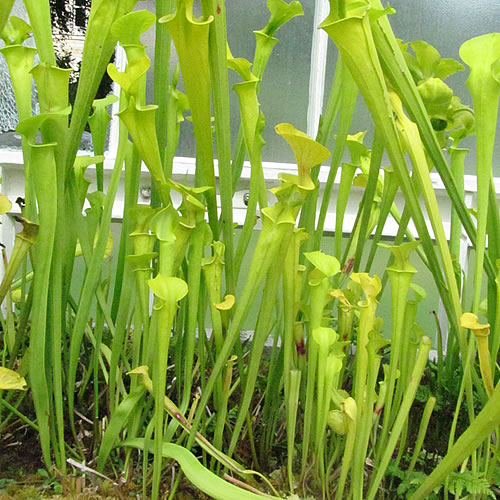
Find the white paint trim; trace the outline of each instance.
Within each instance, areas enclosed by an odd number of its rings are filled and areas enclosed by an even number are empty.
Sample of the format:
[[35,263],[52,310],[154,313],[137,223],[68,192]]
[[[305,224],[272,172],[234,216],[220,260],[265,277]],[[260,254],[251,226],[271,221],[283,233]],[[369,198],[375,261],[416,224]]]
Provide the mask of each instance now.
[[[21,151],[0,151],[0,166],[3,172],[2,192],[7,195],[13,203],[18,196],[24,196],[24,171]],[[250,170],[250,164],[245,162],[240,179],[240,187],[233,197],[235,223],[241,224],[245,218],[246,208],[243,202],[243,195],[249,190]],[[442,217],[445,234],[449,237],[450,225],[450,202],[443,184],[436,173],[430,173]],[[194,158],[176,157],[174,163],[173,176],[176,181],[183,183],[192,183],[194,179],[195,167],[195,162]],[[353,186],[343,223],[343,232],[348,233],[352,230],[359,204],[363,194],[363,189]],[[279,185],[278,172],[294,172],[297,167],[293,164],[264,162],[263,166],[267,187],[270,188]],[[335,201],[340,179],[340,171],[336,179],[330,205],[325,223],[325,231],[330,232],[334,230],[335,220]],[[468,207],[475,206],[476,188],[475,176],[466,176],[466,194],[465,199]],[[123,179],[116,198],[116,206],[113,210],[113,219],[120,220],[123,200]],[[383,236],[394,237],[399,229],[397,224],[390,216],[383,230]],[[105,183],[111,174],[114,158],[109,154],[104,164]],[[150,186],[151,182],[148,170],[143,163],[141,175],[141,187]],[[320,169],[319,181],[321,191],[328,176],[328,165]],[[464,233],[462,237],[462,259],[467,255],[465,249],[470,246],[470,242]],[[401,209],[404,204],[404,198],[399,192],[396,198],[396,205]],[[95,168],[92,166],[87,169],[87,178],[94,178]],[[500,179],[495,179],[499,200],[500,198]],[[218,174],[217,162],[215,162],[215,173]],[[414,226],[410,224],[410,228],[416,235]],[[147,203],[148,199],[142,199],[142,203]],[[429,223],[429,228],[432,237],[432,231]],[[82,151],[81,154],[89,154]],[[90,191],[96,188],[91,187]]]
[[[263,166],[265,178],[271,181],[277,179],[278,172],[285,171],[292,171],[296,170],[296,165],[291,163],[273,162],[268,162],[264,161]],[[21,167],[24,163],[21,149],[14,149],[0,148],[0,166],[4,165],[8,165]],[[194,175],[195,163],[195,159],[190,157],[174,157],[174,174],[180,174],[185,173],[189,175]],[[431,172],[430,176],[433,188],[438,196],[446,191],[443,183],[437,172]],[[477,190],[477,181],[475,175],[464,175],[465,193],[475,194]],[[104,162],[104,170],[112,170],[115,158],[114,151],[111,150],[106,153],[106,158]],[[329,170],[329,165],[324,165],[320,167],[319,179],[320,183],[326,182]],[[250,163],[245,160],[241,177],[244,179],[250,179]],[[498,197],[500,200],[500,177],[495,177],[493,180]],[[338,184],[340,177],[340,169],[334,183]],[[217,159],[214,160],[216,175],[217,173]],[[79,151],[79,154],[89,154],[89,151]],[[147,167],[143,164],[142,171],[147,172]]]
[[311,52],[311,66],[309,84],[309,92],[307,118],[307,132],[310,137],[316,137],[320,118],[323,106],[328,40],[326,32],[317,28],[322,21],[326,18],[329,12],[329,4],[327,0],[317,0],[315,3],[315,8],[313,24],[312,47]]

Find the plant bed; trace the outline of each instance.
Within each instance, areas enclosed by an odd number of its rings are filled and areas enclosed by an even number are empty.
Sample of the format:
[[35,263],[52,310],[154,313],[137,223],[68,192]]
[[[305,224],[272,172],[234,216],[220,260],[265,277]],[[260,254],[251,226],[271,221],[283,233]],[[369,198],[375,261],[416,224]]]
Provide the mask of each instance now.
[[[333,82],[313,136],[282,120],[271,124],[261,90],[280,51],[275,47],[282,32],[300,38],[300,19],[314,11],[297,1],[268,0],[264,27],[257,31],[252,61],[228,50],[228,31],[235,21],[222,0],[155,1],[153,14],[132,0],[94,0],[91,4],[76,96],[69,71],[56,65],[49,0],[25,0],[28,21],[9,15],[14,0],[0,4],[0,31],[18,110],[25,183],[18,210],[5,195],[0,195],[0,212],[20,224],[0,282],[0,361],[0,489],[6,497],[144,498],[291,499],[495,498],[499,491],[500,392],[497,357],[500,349],[500,218],[492,166],[500,88],[500,34],[487,34],[467,40],[459,49],[463,63],[444,57],[426,41],[398,41],[389,21],[394,9],[378,0],[331,0],[327,16],[316,3],[316,26],[325,32],[338,52]],[[474,210],[466,204],[463,140],[474,141],[477,168]],[[468,65],[469,106],[461,101],[445,81]],[[358,93],[366,105],[375,129],[373,136],[353,128]],[[264,163],[266,146],[294,160],[276,174]],[[105,73],[114,81],[115,94],[96,98]],[[189,140],[196,146],[191,163],[177,157]],[[78,150],[84,133],[91,136],[92,155]],[[153,63],[143,42],[155,28]],[[441,315],[422,314],[427,295]],[[463,253],[465,236],[474,247],[474,259]],[[31,107],[33,84],[37,87],[39,114]],[[443,220],[443,197],[450,211],[449,224]],[[115,218],[122,219],[118,234],[112,232]],[[118,43],[123,51],[111,62]],[[354,224],[345,232],[351,211]]]

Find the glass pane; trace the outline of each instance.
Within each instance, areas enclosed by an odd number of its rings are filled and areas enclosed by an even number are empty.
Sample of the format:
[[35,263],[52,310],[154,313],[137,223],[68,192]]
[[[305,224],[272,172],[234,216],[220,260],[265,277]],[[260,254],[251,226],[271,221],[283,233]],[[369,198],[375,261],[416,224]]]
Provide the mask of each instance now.
[[[390,3],[397,11],[396,15],[391,16],[391,23],[397,36],[405,41],[424,40],[436,47],[442,57],[450,57],[461,61],[459,57],[459,47],[468,39],[484,34],[498,31],[498,20],[500,16],[500,3],[492,1],[476,0],[464,1],[442,0],[438,2],[431,0],[422,0],[418,2],[409,2],[402,0],[395,0]],[[469,92],[465,84],[469,72],[467,67],[466,71],[457,73],[445,81],[461,99],[463,103],[472,106],[472,100]],[[463,141],[460,146],[471,148],[466,160],[466,174],[475,174],[475,135]],[[494,168],[494,176],[500,176],[500,165],[498,161]],[[500,137],[497,133],[496,149],[500,148]]]
[[[18,121],[18,116],[7,64],[3,55],[0,55],[0,148],[17,149],[21,147],[21,138],[15,131]],[[15,15],[22,18],[26,18],[26,13],[22,2],[16,2],[10,14]],[[0,46],[4,46],[4,42],[0,40]]]
[[[266,145],[263,150],[264,161],[288,162],[294,161],[288,145],[274,133],[274,126],[281,122],[291,122],[298,128],[305,131],[308,93],[312,28],[314,9],[314,2],[302,2],[305,16],[293,19],[276,33],[276,37],[280,40],[274,50],[265,73],[259,97],[262,111],[267,119],[264,134]],[[255,39],[253,32],[264,27],[269,17],[269,12],[266,6],[266,0],[252,0],[250,9],[248,0],[234,0],[227,3],[228,42],[234,57],[242,57],[252,60],[254,55]],[[177,155],[193,157],[195,153],[195,146],[192,134],[192,124],[188,121],[184,121],[181,126],[181,137]],[[235,93],[231,91],[231,131],[234,142],[239,128],[239,105]],[[154,61],[154,32],[152,28],[142,39],[148,47],[148,56]],[[151,70],[148,74],[148,82],[147,103],[153,103],[153,74]],[[139,3],[138,8],[154,11],[154,0]],[[239,76],[229,72],[230,87],[239,81]],[[172,59],[171,69],[175,68],[175,53]],[[182,81],[178,87],[182,89]]]
[[[434,46],[440,53],[442,57],[450,57],[460,61],[459,54],[459,49],[462,43],[469,39],[486,33],[498,31],[498,20],[500,16],[500,3],[491,1],[478,0],[466,1],[442,0],[438,2],[434,0],[421,0],[417,2],[410,2],[403,0],[391,0],[390,5],[396,10],[396,14],[388,16],[396,36],[405,42],[424,40]],[[373,126],[364,102],[359,97],[351,133],[363,130],[369,130],[364,143],[371,144],[373,133]],[[466,71],[457,73],[448,78],[446,82],[463,103],[472,106],[472,100],[465,83],[468,76],[468,68]],[[333,43],[329,40],[329,48],[325,94],[325,104],[328,97],[327,93],[331,85],[335,68],[336,52]],[[475,136],[463,140],[461,146],[471,149],[466,159],[466,174],[475,174]],[[500,162],[494,164],[494,173],[495,177],[500,177]],[[500,150],[500,137],[497,133],[496,151]]]
[[[364,140],[364,144],[371,148],[374,130],[374,126],[369,113],[362,96],[358,93],[355,110],[349,133],[350,134],[355,134],[362,131],[366,133]],[[328,45],[325,81],[324,104],[325,109],[330,95],[334,79],[337,61],[337,49],[333,42],[329,38]],[[327,145],[332,152],[335,142],[333,136],[328,139]],[[351,161],[346,147],[344,151],[343,161]],[[334,136],[336,131],[336,123],[332,130]],[[327,164],[331,161],[327,159]]]
[[18,117],[12,86],[10,82],[7,64],[4,58],[0,58],[0,147],[16,148],[20,146],[20,138],[14,131],[18,122]]
[[[56,0],[51,1],[54,45],[56,53],[57,63],[61,67],[74,69],[71,77],[69,93],[70,104],[73,104],[76,93],[79,75],[79,65],[82,55],[84,40],[84,30],[89,12],[91,0],[76,0],[74,5],[68,5],[63,1]],[[0,148],[19,149],[21,145],[21,137],[15,131],[18,121],[16,106],[6,62],[4,57],[0,55]],[[111,92],[111,79],[105,74],[98,91],[98,97],[104,97]],[[87,127],[83,134],[79,149],[87,151],[92,151],[92,143],[90,131]],[[11,14],[27,20],[27,14],[21,1],[16,1]],[[34,87],[33,96],[33,114],[39,113],[36,94],[36,87]],[[75,22],[84,28],[75,31]],[[24,44],[33,46],[35,42],[31,39]],[[108,145],[108,138],[106,138],[106,148]],[[38,59],[35,55],[35,65]],[[0,47],[4,42],[0,41]]]
[[[299,129],[306,132],[311,49],[314,9],[314,2],[301,2],[304,10],[304,16],[292,19],[276,33],[279,43],[275,46],[264,75],[259,96],[262,111],[266,119],[266,127],[263,135],[266,145],[263,150],[263,161],[294,162],[293,154],[285,141],[274,132],[274,126],[281,122],[289,122]],[[254,52],[255,38],[253,31],[263,29],[269,17],[265,0],[253,1],[240,0],[227,3],[228,42],[234,57],[244,57],[252,61]],[[233,126],[239,118],[238,102],[232,95],[232,114]],[[241,81],[230,71],[231,84]]]

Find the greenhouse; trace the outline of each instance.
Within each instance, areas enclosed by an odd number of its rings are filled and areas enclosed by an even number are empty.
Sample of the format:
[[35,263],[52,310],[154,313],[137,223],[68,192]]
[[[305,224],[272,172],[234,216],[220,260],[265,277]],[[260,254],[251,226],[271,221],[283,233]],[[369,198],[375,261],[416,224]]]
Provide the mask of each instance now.
[[500,85],[500,5],[493,1],[267,0],[2,0],[0,4],[0,241],[0,499],[76,498],[357,500],[500,499],[500,171],[497,124]]

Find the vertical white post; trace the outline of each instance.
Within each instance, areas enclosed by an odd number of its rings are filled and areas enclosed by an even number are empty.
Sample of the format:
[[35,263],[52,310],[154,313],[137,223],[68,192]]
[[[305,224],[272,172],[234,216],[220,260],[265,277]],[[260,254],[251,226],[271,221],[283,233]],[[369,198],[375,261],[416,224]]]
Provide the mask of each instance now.
[[328,41],[328,36],[323,30],[317,29],[319,25],[327,16],[329,12],[329,2],[326,0],[316,0],[315,6],[311,56],[311,65],[309,85],[309,101],[307,115],[307,131],[308,135],[314,138],[316,136],[323,105],[326,64]]

